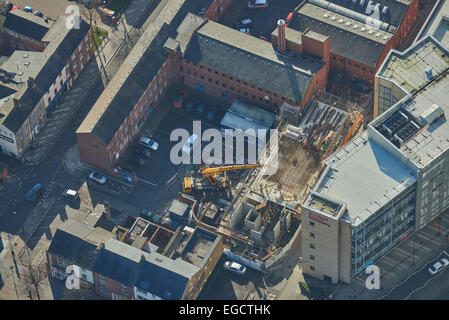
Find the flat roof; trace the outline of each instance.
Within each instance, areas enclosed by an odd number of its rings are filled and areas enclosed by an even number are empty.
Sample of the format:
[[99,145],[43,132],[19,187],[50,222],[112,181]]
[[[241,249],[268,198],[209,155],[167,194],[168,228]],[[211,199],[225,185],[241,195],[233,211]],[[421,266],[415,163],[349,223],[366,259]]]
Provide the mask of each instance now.
[[220,240],[220,236],[204,229],[196,227],[189,239],[183,250],[182,255],[183,260],[192,264],[196,266],[201,267],[207,262],[209,258],[216,246],[218,241]]
[[435,29],[432,35],[436,39],[446,48],[449,48],[449,16],[442,16],[440,22]]
[[392,50],[385,60],[382,66],[376,75],[377,76],[393,82],[404,91],[407,93],[413,93],[421,89],[428,81],[425,76],[425,70],[431,68],[434,76],[441,74],[449,67],[449,52],[439,43],[431,37],[426,37],[402,53],[395,50]]
[[356,226],[368,218],[397,195],[410,186],[417,180],[414,172],[385,149],[368,137],[367,130],[349,142],[340,150],[326,160],[327,169],[323,173],[313,191],[344,202],[347,208],[347,214],[352,224]]
[[433,34],[439,24],[440,20],[445,16],[449,16],[449,1],[447,0],[440,0],[436,9],[434,13],[430,18],[429,22],[425,28],[423,33],[421,37],[426,37],[424,36],[429,35]]
[[[370,123],[368,126],[370,130],[375,130],[380,133],[382,138],[386,140],[390,140],[383,130],[385,124],[393,118],[397,120],[398,126],[402,126],[405,118],[396,116],[401,113],[408,115],[420,129],[409,127],[412,131],[405,141],[399,144],[390,144],[403,156],[408,159],[418,168],[422,168],[438,157],[442,153],[449,148],[449,124],[446,119],[449,114],[449,105],[447,101],[449,89],[449,63],[447,60],[448,51],[441,46],[436,40],[429,36],[414,44],[414,46],[407,50],[407,54],[413,55],[414,51],[420,52],[423,44],[429,43],[428,54],[436,59],[435,55],[441,54],[439,69],[438,68],[432,73],[433,77],[429,79],[425,78],[423,69],[428,67],[424,61],[421,65],[421,82],[423,83],[420,89],[407,96]],[[429,124],[424,118],[434,109],[439,109],[434,111],[441,116],[436,118]],[[407,78],[412,79],[415,68],[411,68],[411,75]],[[408,73],[404,71],[403,77],[407,77]],[[414,75],[419,79],[419,74]],[[429,58],[429,62],[434,61]]]

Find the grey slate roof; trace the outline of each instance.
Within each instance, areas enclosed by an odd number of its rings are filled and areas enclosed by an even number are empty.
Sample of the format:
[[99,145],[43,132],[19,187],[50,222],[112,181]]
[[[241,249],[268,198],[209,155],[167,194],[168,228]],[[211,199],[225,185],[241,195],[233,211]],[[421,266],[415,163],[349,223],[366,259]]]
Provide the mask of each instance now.
[[[6,116],[2,119],[0,119],[7,128],[14,132],[18,130],[42,97],[49,89],[51,85],[67,64],[72,54],[84,38],[91,27],[85,21],[81,20],[79,29],[74,29],[68,30],[65,25],[65,19],[61,16],[53,25],[43,39],[50,42],[43,52],[28,52],[29,58],[22,58],[23,51],[13,54],[8,61],[3,64],[1,68],[12,75],[9,82],[17,84],[22,82],[18,87],[19,94],[14,97],[20,100],[20,107],[15,109],[12,98],[7,102],[3,102],[2,109],[8,113],[1,112]],[[34,78],[34,87],[28,88],[26,82],[30,76]],[[22,61],[18,62],[18,58],[30,62],[30,67],[25,67]],[[23,72],[23,75],[19,76],[19,72]]]
[[[109,239],[105,244],[103,248],[97,255],[93,269],[96,272],[114,280],[130,286],[136,286],[146,291],[166,299],[179,299],[181,298],[188,280],[199,271],[198,267],[179,259],[175,260],[171,259],[153,251],[149,253],[114,239]],[[167,296],[167,290],[173,294]]]
[[54,237],[48,250],[49,253],[57,255],[63,257],[68,260],[73,261],[77,265],[81,267],[86,269],[91,270],[94,262],[95,258],[96,245],[95,245],[76,236],[59,229],[55,233]]
[[180,300],[183,295],[189,280],[190,279],[177,273],[166,269],[156,264],[143,261],[140,267],[140,271],[136,281],[136,287],[162,298],[169,300]]
[[357,35],[345,32],[341,32],[341,29],[319,21],[309,17],[306,19],[300,17],[290,24],[288,26],[303,32],[307,29],[309,29],[313,31],[330,37],[330,50],[331,52],[358,62],[371,67],[375,67],[384,49],[384,45]]
[[[193,35],[185,54],[186,59],[247,82],[256,86],[276,93],[299,102],[301,101],[308,87],[313,75],[321,68],[321,64],[311,62],[306,59],[289,59],[284,62],[277,58],[274,49],[270,43],[247,35],[240,32],[210,21]],[[302,72],[294,67],[305,68],[309,72]],[[247,50],[247,46],[251,44],[254,51]]]
[[107,108],[93,128],[92,133],[106,144],[112,139],[118,129],[137,103],[140,98],[166,59],[169,54],[162,47],[169,35],[171,28],[165,23],[152,41],[140,60],[135,65],[130,73],[110,103]]
[[108,144],[124,120],[135,105],[166,59],[168,55],[164,45],[169,37],[175,37],[177,28],[189,11],[196,11],[199,4],[195,1],[177,0],[162,0],[147,20],[151,22],[114,77],[78,129],[76,133],[92,133],[104,143]]
[[22,10],[13,10],[7,14],[6,20],[3,26],[8,29],[14,31],[18,33],[26,36],[35,40],[41,41],[53,23],[50,21],[46,23],[43,18],[38,17],[33,15]]

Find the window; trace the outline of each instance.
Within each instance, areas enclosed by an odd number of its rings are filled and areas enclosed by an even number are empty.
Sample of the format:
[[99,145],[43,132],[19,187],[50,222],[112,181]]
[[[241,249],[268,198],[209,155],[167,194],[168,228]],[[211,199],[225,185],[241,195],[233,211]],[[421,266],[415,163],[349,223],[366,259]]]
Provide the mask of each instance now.
[[311,238],[315,238],[315,234],[312,232],[309,233],[309,234]]
[[309,246],[311,249],[315,249],[315,247],[313,243],[310,243]]
[[122,293],[124,296],[128,296],[128,291],[127,287],[123,284],[122,285]]
[[315,256],[314,255],[310,255],[310,258],[311,260],[315,260]]
[[101,285],[100,290],[103,295],[106,295],[107,293],[106,289],[104,289],[106,288],[102,286]]
[[315,267],[311,265],[310,267],[311,271],[315,271]]
[[208,68],[208,72],[211,72],[211,70],[212,69]]
[[379,114],[381,114],[392,106],[392,92],[391,88],[386,87],[379,84],[378,106]]
[[315,226],[315,225],[314,221],[309,221],[309,225],[313,227]]
[[211,82],[212,82],[212,78],[209,78],[208,81]]

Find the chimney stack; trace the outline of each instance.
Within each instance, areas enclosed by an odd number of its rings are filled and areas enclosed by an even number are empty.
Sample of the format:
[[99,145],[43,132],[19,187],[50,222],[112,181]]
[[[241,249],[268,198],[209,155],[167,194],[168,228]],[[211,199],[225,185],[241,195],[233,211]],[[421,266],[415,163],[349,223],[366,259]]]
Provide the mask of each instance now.
[[29,77],[27,81],[27,84],[30,89],[33,85],[34,80],[33,77]]
[[100,252],[104,247],[104,243],[99,243],[96,248],[96,252]]
[[286,50],[286,45],[285,30],[286,24],[284,20],[282,19],[281,19],[277,21],[278,27],[278,51],[283,52],[287,51]]
[[104,212],[106,216],[107,220],[107,221],[111,221],[110,207],[109,202],[105,201],[104,202]]

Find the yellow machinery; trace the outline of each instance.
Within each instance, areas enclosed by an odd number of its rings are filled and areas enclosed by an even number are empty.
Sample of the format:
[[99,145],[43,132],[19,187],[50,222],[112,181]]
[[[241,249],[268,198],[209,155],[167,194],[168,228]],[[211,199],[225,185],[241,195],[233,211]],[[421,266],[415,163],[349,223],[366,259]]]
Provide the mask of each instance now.
[[209,168],[206,167],[200,168],[199,172],[202,176],[208,180],[208,183],[203,180],[205,179],[195,179],[192,177],[185,177],[183,184],[183,193],[191,193],[195,189],[200,190],[213,189],[216,187],[226,187],[226,178],[219,175],[227,171],[244,170],[244,169],[260,167],[260,164],[246,164],[244,165],[236,165],[224,166]]

